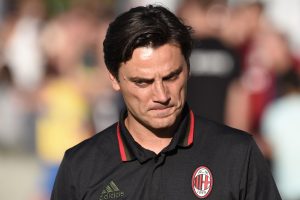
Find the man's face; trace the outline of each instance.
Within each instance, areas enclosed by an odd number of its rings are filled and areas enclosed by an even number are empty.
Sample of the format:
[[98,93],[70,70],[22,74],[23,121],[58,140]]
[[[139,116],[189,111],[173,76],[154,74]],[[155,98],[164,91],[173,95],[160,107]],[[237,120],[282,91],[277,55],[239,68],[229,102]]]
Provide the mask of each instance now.
[[143,126],[153,129],[162,129],[170,127],[175,124],[176,120],[180,114],[184,105],[186,97],[186,89],[188,74],[188,67],[179,47],[171,44],[166,44],[157,48],[145,47],[136,48],[133,52],[132,58],[128,61],[121,64],[119,71],[119,82],[110,74],[114,89],[122,91],[121,92],[128,110],[128,120],[132,123],[137,123]]

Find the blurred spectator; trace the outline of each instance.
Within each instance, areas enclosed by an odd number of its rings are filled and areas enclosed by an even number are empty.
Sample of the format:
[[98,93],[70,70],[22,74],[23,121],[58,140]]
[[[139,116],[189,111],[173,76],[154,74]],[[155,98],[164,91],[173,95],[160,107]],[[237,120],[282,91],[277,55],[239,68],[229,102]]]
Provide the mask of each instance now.
[[224,122],[224,109],[228,86],[233,79],[238,76],[240,67],[239,63],[239,59],[235,51],[224,43],[220,38],[223,30],[227,25],[228,12],[225,0],[184,0],[178,10],[178,15],[184,20],[186,24],[192,27],[194,31],[193,36],[194,48],[190,60],[190,69],[191,73],[188,84],[188,93],[187,100],[189,104],[197,114],[202,115],[206,117],[222,123]]
[[9,67],[5,66],[0,66],[0,149],[7,151],[18,151],[23,152],[29,150],[27,145],[25,141],[27,141],[30,135],[29,131],[33,129],[28,123],[29,111],[25,101],[22,97],[21,94],[13,84],[11,72]]
[[227,104],[226,123],[231,126],[250,132],[255,136],[258,144],[263,152],[267,156],[269,149],[260,136],[259,128],[262,114],[267,105],[276,98],[281,95],[280,82],[281,78],[293,65],[293,61],[285,38],[270,26],[264,26],[254,35],[248,53],[245,57],[245,65],[241,77],[231,85],[229,92]]
[[300,199],[300,173],[299,169],[300,163],[300,134],[299,136],[300,129],[300,125],[299,121],[300,117],[300,76],[294,71],[290,71],[284,76],[282,84],[285,90],[285,94],[281,97],[270,104],[264,113],[262,120],[262,133],[267,142],[271,145],[274,176],[283,199],[288,200],[296,200]]
[[[226,104],[225,123],[229,125],[252,133],[253,129],[249,128],[251,121],[249,112],[256,108],[247,109],[245,105],[249,105],[251,101],[241,83],[243,79],[250,80],[247,78],[242,78],[254,74],[263,81],[254,80],[253,77],[249,82],[249,86],[260,84],[261,85],[267,82],[265,79],[269,79],[263,75],[267,75],[267,66],[260,67],[264,64],[261,57],[265,56],[266,52],[260,48],[260,44],[256,40],[262,31],[264,29],[268,29],[267,23],[263,13],[264,7],[262,3],[254,1],[250,3],[237,3],[232,7],[230,8],[230,12],[228,26],[225,27],[221,33],[223,41],[237,50],[241,61],[241,77],[240,77],[230,85]],[[265,85],[260,87],[265,87]]]
[[78,4],[68,11],[61,14],[51,20],[43,29],[41,38],[42,44],[47,60],[47,65],[46,76],[39,91],[38,100],[38,115],[36,123],[36,128],[37,148],[38,154],[45,167],[46,197],[52,189],[53,182],[60,162],[65,150],[115,122],[117,118],[118,107],[116,103],[116,96],[112,91],[104,63],[103,59],[102,44],[110,16],[110,12],[98,14],[88,7]]
[[96,65],[91,78],[91,84],[89,88],[90,90],[90,96],[92,109],[92,117],[95,128],[95,132],[99,132],[113,123],[118,120],[118,115],[120,108],[121,110],[122,101],[116,93],[112,90],[111,83],[109,79],[107,69],[104,62],[103,52],[103,48],[102,44],[104,39],[109,22],[109,18],[107,19],[103,18],[105,19],[101,19],[96,32],[97,35],[96,42],[94,42],[94,49],[93,53],[97,55],[95,57],[96,61]]
[[243,56],[243,54],[247,53],[247,48],[251,43],[254,35],[259,31],[261,24],[264,20],[264,14],[263,16],[264,8],[264,4],[258,1],[254,1],[251,3],[240,3],[229,7],[228,14],[228,22],[222,31],[221,36],[223,41],[229,45],[241,51],[239,56]]
[[5,24],[4,28],[7,29],[5,37],[4,50],[4,59],[10,68],[12,73],[13,79],[17,87],[27,92],[31,92],[37,89],[44,75],[44,60],[40,46],[39,41],[39,35],[40,27],[43,21],[44,14],[44,8],[43,1],[35,0],[25,0],[19,2],[17,9],[17,13]]
[[37,152],[40,158],[43,162],[46,170],[46,192],[49,194],[52,188],[53,182],[60,162],[66,149],[80,142],[90,136],[94,133],[91,118],[89,101],[87,93],[87,89],[90,85],[88,68],[82,65],[82,59],[86,49],[94,40],[95,36],[95,26],[96,22],[94,16],[84,10],[76,8],[64,13],[51,21],[44,29],[42,35],[42,44],[48,59],[47,72],[46,77],[39,92],[38,99],[38,115],[36,123]]
[[3,22],[0,26],[0,64],[4,66],[3,71],[9,79],[9,84],[3,84],[0,99],[3,100],[0,107],[1,113],[0,119],[2,126],[2,134],[12,138],[11,145],[7,146],[10,150],[19,152],[34,153],[35,148],[34,133],[34,121],[35,119],[33,107],[34,103],[33,100],[34,93],[39,86],[40,82],[43,77],[43,56],[39,44],[39,29],[42,24],[44,12],[42,2],[35,0],[27,0],[23,1],[11,0],[13,1],[4,0],[2,4],[4,8],[2,15],[3,17]]

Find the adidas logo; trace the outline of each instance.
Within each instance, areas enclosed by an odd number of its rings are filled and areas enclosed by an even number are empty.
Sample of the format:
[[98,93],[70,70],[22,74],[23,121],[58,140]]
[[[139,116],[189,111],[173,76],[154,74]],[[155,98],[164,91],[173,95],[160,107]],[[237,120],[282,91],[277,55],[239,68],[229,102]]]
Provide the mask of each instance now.
[[124,196],[124,192],[120,191],[119,189],[113,181],[111,181],[103,190],[100,196],[99,200],[104,200],[115,199],[119,199],[123,197]]

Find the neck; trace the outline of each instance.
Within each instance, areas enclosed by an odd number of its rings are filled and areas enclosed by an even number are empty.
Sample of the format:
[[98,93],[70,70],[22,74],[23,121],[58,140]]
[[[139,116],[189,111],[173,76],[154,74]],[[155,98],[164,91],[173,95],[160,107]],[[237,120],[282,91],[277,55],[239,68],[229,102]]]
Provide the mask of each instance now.
[[169,145],[172,139],[174,131],[175,131],[175,127],[157,130],[150,129],[138,122],[132,117],[128,116],[125,120],[125,125],[136,142],[142,146],[144,148],[152,151],[158,154],[166,147]]

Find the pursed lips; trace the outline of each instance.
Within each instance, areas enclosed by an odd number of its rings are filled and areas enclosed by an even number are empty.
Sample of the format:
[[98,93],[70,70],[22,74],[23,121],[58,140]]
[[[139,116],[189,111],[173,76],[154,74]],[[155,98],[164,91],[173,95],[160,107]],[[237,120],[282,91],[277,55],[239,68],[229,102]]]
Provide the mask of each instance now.
[[152,107],[148,110],[159,110],[157,111],[161,110],[164,110],[174,107],[174,105],[170,105],[166,106],[162,105],[157,105]]

